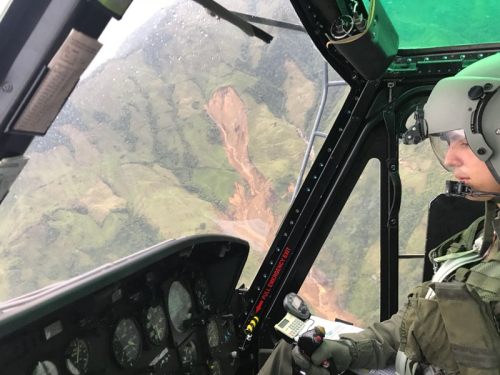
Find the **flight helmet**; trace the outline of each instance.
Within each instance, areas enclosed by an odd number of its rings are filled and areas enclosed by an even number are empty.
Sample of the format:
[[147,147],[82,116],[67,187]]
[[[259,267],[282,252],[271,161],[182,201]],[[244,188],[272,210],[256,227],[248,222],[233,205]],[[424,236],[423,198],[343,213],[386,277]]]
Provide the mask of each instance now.
[[496,54],[473,63],[452,77],[443,79],[437,83],[423,109],[418,109],[415,113],[416,124],[405,133],[404,144],[415,144],[428,137],[436,155],[444,167],[444,160],[451,141],[455,138],[461,138],[465,137],[471,149],[478,158],[486,163],[494,178],[500,185],[500,54]]

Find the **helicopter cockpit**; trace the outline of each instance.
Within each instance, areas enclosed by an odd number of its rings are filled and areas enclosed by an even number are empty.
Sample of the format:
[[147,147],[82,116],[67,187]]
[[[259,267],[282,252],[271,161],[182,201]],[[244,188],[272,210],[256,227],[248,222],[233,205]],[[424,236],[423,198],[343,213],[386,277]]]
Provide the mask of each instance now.
[[444,180],[451,178],[434,157],[429,144],[403,145],[403,137],[415,122],[413,113],[423,106],[437,82],[500,50],[500,25],[493,19],[500,5],[495,1],[447,1],[333,0],[214,1],[209,0],[0,0],[0,374],[44,375],[153,374],[257,374],[282,336],[274,327],[286,315],[282,303],[290,292],[299,293],[313,314],[362,327],[393,315],[411,287],[433,275],[428,251],[484,213],[482,204],[453,197],[434,197],[444,192]]

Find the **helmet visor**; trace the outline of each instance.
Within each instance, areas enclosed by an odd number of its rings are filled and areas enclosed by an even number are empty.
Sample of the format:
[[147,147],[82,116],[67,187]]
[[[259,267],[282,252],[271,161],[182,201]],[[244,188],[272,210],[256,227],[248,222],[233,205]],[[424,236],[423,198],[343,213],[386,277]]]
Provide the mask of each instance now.
[[445,159],[449,149],[450,145],[460,141],[466,141],[465,133],[463,129],[459,129],[457,130],[453,130],[440,133],[430,134],[429,137],[432,148],[438,159],[443,167],[450,172],[454,169],[445,165]]

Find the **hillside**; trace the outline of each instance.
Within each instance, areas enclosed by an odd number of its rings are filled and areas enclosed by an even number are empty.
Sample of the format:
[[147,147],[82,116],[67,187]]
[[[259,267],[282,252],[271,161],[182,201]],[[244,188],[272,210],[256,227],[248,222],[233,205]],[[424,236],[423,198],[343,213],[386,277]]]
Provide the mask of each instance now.
[[[130,34],[113,59],[106,62],[80,82],[46,136],[35,141],[28,152],[30,161],[0,208],[2,237],[0,241],[0,300],[5,300],[81,273],[167,239],[202,233],[223,233],[240,237],[250,242],[252,251],[241,281],[249,284],[272,241],[290,202],[321,96],[322,60],[305,34],[266,27],[275,38],[270,46],[247,36],[232,26],[211,17],[195,3],[180,2],[154,15],[151,20]],[[361,323],[376,319],[378,278],[373,266],[378,256],[378,191],[378,163],[372,160],[326,244],[303,290],[315,311],[326,316],[340,315]],[[419,239],[425,226],[425,206],[431,196],[441,189],[416,173],[437,174],[430,150],[419,156],[405,150],[401,159],[401,173],[405,184],[401,244],[404,251],[420,252],[423,247]],[[295,20],[289,12],[280,12],[286,2],[250,4],[241,0],[232,3],[232,9],[264,15],[284,14],[283,20]],[[347,93],[346,87],[330,89],[322,124],[322,131],[330,127]],[[417,268],[404,265],[408,281],[416,277]],[[320,140],[312,153],[317,152]]]

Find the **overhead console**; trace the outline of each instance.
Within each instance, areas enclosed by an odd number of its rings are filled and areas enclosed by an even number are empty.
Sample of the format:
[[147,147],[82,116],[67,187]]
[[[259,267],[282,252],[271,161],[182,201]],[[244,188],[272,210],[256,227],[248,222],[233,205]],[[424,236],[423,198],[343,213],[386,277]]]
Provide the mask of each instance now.
[[399,44],[399,37],[391,21],[379,0],[371,0],[367,18],[363,17],[363,12],[356,10],[361,9],[363,4],[362,0],[338,0],[338,4],[342,3],[346,4],[341,8],[343,14],[334,21],[330,29],[331,38],[326,47],[334,46],[360,73],[366,80],[374,80],[380,77],[392,63],[397,53]]
[[211,235],[191,237],[165,242],[76,278],[0,305],[0,374],[52,375],[63,374],[77,375],[90,374],[192,374],[231,375],[237,371],[239,360],[233,316],[232,304],[235,300],[236,285],[248,255],[249,248],[246,242],[232,237]]

